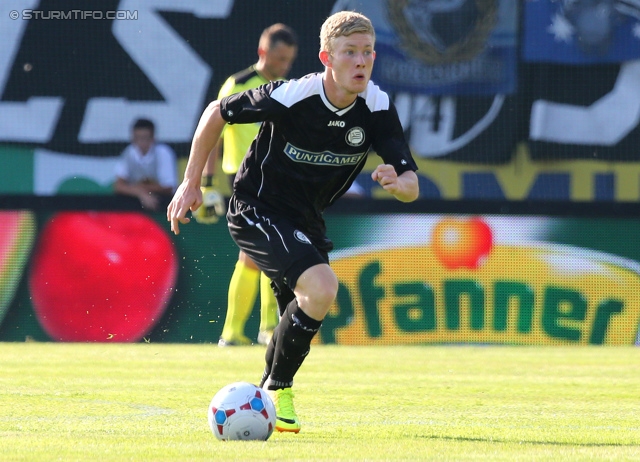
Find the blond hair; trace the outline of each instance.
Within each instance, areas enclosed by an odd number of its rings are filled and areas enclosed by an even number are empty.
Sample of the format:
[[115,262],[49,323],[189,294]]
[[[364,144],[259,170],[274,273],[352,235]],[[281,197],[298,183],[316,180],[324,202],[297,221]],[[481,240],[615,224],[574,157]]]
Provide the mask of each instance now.
[[336,38],[343,36],[348,36],[354,33],[362,33],[371,35],[375,43],[375,30],[370,20],[365,16],[359,13],[352,11],[340,11],[328,17],[322,25],[320,33],[320,51],[326,51],[330,53],[333,51],[333,43]]

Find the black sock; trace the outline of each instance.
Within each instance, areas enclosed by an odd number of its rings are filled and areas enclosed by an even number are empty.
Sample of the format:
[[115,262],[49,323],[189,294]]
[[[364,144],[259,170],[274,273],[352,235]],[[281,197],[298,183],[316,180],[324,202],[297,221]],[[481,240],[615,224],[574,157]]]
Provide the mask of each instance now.
[[286,286],[278,287],[272,280],[271,285],[277,302],[280,318],[284,315],[286,308],[291,301],[295,299],[295,294]]
[[309,317],[299,308],[296,299],[290,302],[274,332],[272,340],[268,346],[265,357],[266,366],[261,383],[262,387],[268,379],[268,389],[288,388],[292,386],[294,377],[310,350],[311,341],[321,326],[322,322]]
[[[291,302],[295,300],[295,294],[286,286],[279,287],[273,280],[271,284],[277,302],[279,314],[279,320],[283,317],[287,307]],[[265,358],[266,365],[260,383],[260,387],[263,387],[264,383],[269,377],[275,353],[275,347],[278,336],[278,328],[274,329],[271,341],[267,346]]]

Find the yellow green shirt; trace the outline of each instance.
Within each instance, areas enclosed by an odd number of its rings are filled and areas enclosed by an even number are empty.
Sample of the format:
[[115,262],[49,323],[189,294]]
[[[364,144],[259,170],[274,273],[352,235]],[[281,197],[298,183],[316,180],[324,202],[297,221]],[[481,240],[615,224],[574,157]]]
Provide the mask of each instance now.
[[[239,168],[246,153],[249,147],[259,130],[260,123],[242,124],[226,125],[223,132],[223,144],[222,167],[223,172],[227,174],[235,174]],[[229,77],[225,82],[221,88],[218,95],[218,99],[246,90],[256,88],[270,82],[255,70],[255,65],[248,68]]]

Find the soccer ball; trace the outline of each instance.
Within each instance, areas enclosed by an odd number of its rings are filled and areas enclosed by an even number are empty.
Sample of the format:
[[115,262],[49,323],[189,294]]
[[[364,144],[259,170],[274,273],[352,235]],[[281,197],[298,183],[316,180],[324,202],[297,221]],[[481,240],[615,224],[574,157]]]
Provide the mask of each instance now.
[[274,405],[268,394],[262,389],[250,383],[244,382],[235,382],[224,387],[215,394],[209,406],[208,413],[208,421],[213,434],[220,440],[267,440],[271,435],[275,427],[276,414]]

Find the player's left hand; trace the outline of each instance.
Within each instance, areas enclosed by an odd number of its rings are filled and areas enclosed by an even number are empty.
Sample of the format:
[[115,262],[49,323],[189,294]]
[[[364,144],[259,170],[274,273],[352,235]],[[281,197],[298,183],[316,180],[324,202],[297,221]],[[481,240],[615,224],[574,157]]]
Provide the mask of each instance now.
[[371,176],[373,180],[378,182],[385,190],[394,195],[398,189],[398,176],[393,166],[388,164],[381,164],[372,172]]

